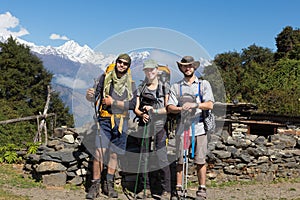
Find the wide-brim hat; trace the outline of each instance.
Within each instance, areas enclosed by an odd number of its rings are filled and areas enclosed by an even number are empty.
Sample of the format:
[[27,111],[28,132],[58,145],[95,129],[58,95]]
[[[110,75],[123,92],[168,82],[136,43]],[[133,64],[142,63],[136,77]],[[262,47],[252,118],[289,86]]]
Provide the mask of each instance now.
[[195,70],[200,66],[200,62],[199,61],[195,61],[193,57],[191,56],[184,56],[179,63],[179,61],[176,61],[179,68],[183,65],[188,65],[192,64]]

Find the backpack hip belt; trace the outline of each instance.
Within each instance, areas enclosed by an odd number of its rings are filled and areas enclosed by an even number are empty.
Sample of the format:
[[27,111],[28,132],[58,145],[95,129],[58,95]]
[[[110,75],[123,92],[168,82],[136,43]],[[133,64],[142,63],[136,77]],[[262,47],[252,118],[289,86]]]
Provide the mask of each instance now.
[[115,118],[119,118],[120,120],[119,126],[118,129],[119,133],[122,134],[123,127],[124,121],[124,117],[125,119],[128,115],[128,112],[127,111],[121,114],[112,114],[107,111],[102,109],[100,112],[100,117],[105,118],[110,118],[111,120],[111,128],[114,128],[116,124],[115,122]]

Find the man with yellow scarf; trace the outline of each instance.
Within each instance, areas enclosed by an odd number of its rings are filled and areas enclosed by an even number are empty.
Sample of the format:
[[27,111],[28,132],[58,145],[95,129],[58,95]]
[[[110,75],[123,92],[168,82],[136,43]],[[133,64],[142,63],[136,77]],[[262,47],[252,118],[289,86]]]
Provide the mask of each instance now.
[[107,164],[107,173],[102,192],[111,198],[118,198],[118,194],[114,189],[114,175],[117,167],[118,161],[117,162],[118,155],[122,155],[125,153],[127,137],[128,123],[129,115],[128,111],[135,109],[136,99],[136,89],[130,73],[131,57],[127,54],[120,54],[117,59],[111,70],[107,70],[96,80],[98,80],[94,87],[87,90],[86,95],[87,100],[95,102],[95,106],[97,109],[98,121],[100,126],[100,130],[95,139],[96,145],[96,151],[94,155],[93,166],[93,177],[92,184],[86,196],[87,199],[93,199],[99,197],[100,179],[104,167],[103,164]]

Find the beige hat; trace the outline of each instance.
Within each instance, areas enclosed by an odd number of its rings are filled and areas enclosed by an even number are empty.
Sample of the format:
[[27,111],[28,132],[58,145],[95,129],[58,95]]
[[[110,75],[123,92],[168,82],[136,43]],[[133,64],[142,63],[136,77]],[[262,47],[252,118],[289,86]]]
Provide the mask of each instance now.
[[152,59],[151,59],[144,61],[143,65],[143,69],[147,69],[152,68],[150,69],[157,68],[158,68],[158,65],[156,61]]
[[199,61],[195,61],[193,57],[191,56],[184,56],[179,63],[177,60],[177,64],[180,69],[181,64],[182,65],[188,65],[192,64],[194,66],[195,70],[200,66],[200,62]]

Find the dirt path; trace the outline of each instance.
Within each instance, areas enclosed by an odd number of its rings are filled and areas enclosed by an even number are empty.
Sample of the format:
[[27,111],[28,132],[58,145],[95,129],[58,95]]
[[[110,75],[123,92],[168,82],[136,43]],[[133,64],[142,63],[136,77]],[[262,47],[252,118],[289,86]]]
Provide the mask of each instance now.
[[[240,185],[228,187],[220,188],[208,188],[208,199],[217,200],[230,200],[234,199],[241,200],[264,200],[268,199],[285,200],[300,200],[300,183],[280,183],[276,184],[266,184],[244,185]],[[61,188],[47,188],[43,189],[39,188],[30,189],[26,189],[11,187],[4,187],[3,189],[17,195],[27,196],[33,200],[76,200],[85,199],[85,193],[84,189],[70,190],[65,189]],[[120,193],[119,195],[119,199],[128,199],[124,194]],[[195,194],[195,190],[189,190],[189,193],[193,195]],[[104,196],[96,199],[109,199]]]

